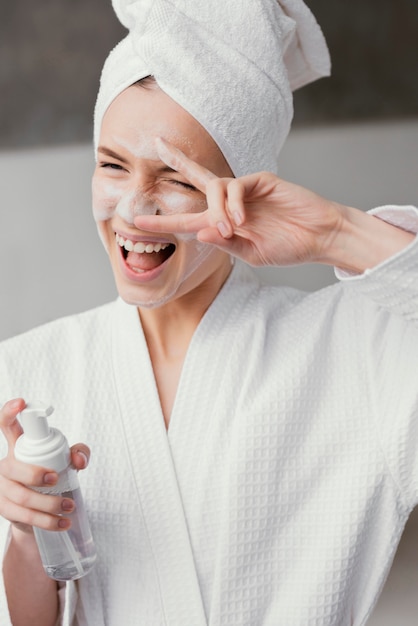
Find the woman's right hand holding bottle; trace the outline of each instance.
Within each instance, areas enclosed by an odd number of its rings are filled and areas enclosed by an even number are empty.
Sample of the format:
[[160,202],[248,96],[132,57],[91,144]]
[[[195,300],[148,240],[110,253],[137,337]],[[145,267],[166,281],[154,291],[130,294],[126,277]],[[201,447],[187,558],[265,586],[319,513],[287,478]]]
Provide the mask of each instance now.
[[[24,432],[16,416],[27,406],[22,398],[8,401],[0,411],[0,429],[8,443],[8,451],[6,456],[0,460],[0,515],[10,521],[14,528],[26,533],[32,533],[32,527],[36,526],[45,530],[57,531],[69,529],[71,522],[64,516],[74,510],[74,502],[69,498],[53,495],[41,494],[34,490],[40,487],[45,488],[52,487],[58,480],[57,472],[41,467],[27,464],[16,460],[14,456],[14,447],[18,437]],[[77,470],[84,469],[88,463],[90,452],[89,448],[82,443],[71,447],[72,464]]]
[[[74,509],[74,502],[70,498],[40,493],[33,489],[53,487],[58,481],[58,473],[49,469],[17,461],[14,454],[15,445],[17,440],[23,432],[17,416],[26,406],[25,400],[19,398],[7,402],[0,410],[0,429],[8,444],[7,454],[0,462],[0,515],[11,522],[10,540],[3,561],[3,576],[10,619],[13,626],[54,626],[57,622],[59,611],[58,583],[45,573],[33,530],[33,526],[52,531],[64,531],[72,525],[66,515]],[[89,448],[83,444],[77,444],[71,448],[71,462],[77,470],[83,469],[87,466],[90,454]]]

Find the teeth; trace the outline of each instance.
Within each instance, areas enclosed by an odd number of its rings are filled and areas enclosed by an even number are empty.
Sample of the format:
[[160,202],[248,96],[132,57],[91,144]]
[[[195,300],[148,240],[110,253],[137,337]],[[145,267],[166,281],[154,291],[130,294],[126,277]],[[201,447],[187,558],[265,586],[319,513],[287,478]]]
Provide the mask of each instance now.
[[116,235],[116,241],[119,246],[125,248],[128,252],[133,251],[137,253],[149,253],[158,252],[166,248],[171,244],[167,243],[163,243],[159,242],[155,243],[134,242],[128,239],[124,239],[124,238],[117,234]]
[[144,253],[145,251],[146,246],[145,244],[141,242],[137,242],[134,246],[134,248],[133,248],[136,253]]

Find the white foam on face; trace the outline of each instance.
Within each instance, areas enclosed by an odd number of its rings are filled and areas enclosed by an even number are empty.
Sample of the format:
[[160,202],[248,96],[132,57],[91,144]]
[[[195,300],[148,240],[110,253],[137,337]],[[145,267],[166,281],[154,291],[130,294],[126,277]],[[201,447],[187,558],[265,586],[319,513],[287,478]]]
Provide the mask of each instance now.
[[[109,251],[105,224],[116,215],[132,228],[136,216],[153,214],[166,215],[201,212],[207,208],[205,197],[183,187],[176,180],[171,174],[165,179],[163,174],[156,184],[155,189],[141,190],[136,178],[122,177],[118,179],[117,174],[112,178],[113,174],[105,175],[106,168],[102,171],[98,167],[98,172],[93,178],[92,186],[93,206],[93,215],[98,227],[99,235],[108,253]],[[174,271],[175,279],[170,281],[170,289],[165,285],[159,290],[138,288],[135,292],[135,301],[131,303],[141,307],[154,308],[163,305],[175,296],[186,280],[204,264],[216,250],[213,246],[198,241],[193,233],[174,234],[179,246],[184,246],[180,256],[182,260]],[[161,163],[156,152],[156,160]],[[147,154],[141,150],[142,155]]]
[[[92,184],[93,198],[93,213],[102,240],[106,248],[113,245],[108,238],[112,229],[108,227],[113,218],[120,228],[122,220],[129,227],[128,231],[140,233],[134,226],[134,221],[137,216],[153,214],[160,216],[201,212],[207,208],[205,196],[188,187],[188,181],[174,170],[166,169],[166,165],[159,155],[155,140],[156,133],[183,150],[191,150],[192,146],[189,139],[173,131],[172,125],[158,123],[158,131],[148,128],[133,127],[128,120],[119,119],[121,132],[114,128],[112,134],[103,136],[104,145],[120,156],[120,160],[111,158],[106,164],[106,150],[101,154],[99,149],[98,162]],[[210,261],[211,256],[216,257],[218,250],[212,246],[198,241],[194,233],[168,233],[170,241],[177,242],[177,247],[167,272],[167,280],[150,285],[127,286],[127,291],[133,299],[132,304],[149,308],[160,306],[173,298],[191,276],[196,273],[197,283],[205,278],[207,271],[204,264]],[[147,242],[153,235],[150,231],[146,236]],[[189,283],[195,284],[195,277]],[[122,282],[121,293],[125,289]],[[160,240],[161,233],[155,239]],[[113,163],[116,167],[109,167]]]
[[153,200],[149,199],[144,195],[134,190],[123,195],[122,196],[116,206],[115,212],[129,225],[134,225],[134,218],[140,215],[154,215],[158,213],[159,209],[157,204]]
[[[194,196],[176,190],[176,183],[166,181],[164,190],[160,190],[155,194],[155,198],[151,198],[140,191],[125,189],[101,178],[93,178],[92,191],[92,205],[95,222],[107,221],[117,214],[132,227],[135,217],[143,215],[168,215],[201,212],[207,208],[205,198],[198,199]],[[180,233],[175,235],[184,240],[189,240],[195,238],[195,234]]]
[[122,192],[119,188],[110,181],[104,180],[93,175],[92,186],[92,204],[93,216],[96,222],[106,221],[112,218],[115,212],[115,208],[120,200]]
[[184,284],[191,276],[199,271],[203,266],[205,262],[209,260],[211,256],[216,254],[217,250],[212,246],[199,242],[196,239],[185,244],[188,246],[187,257],[187,263],[184,263],[182,268],[178,271],[176,281],[172,284],[170,289],[163,288],[160,292],[153,292],[152,295],[144,296],[139,289],[138,294],[134,302],[129,302],[139,307],[151,309],[156,308],[165,304],[175,297]]
[[[96,222],[110,220],[116,213],[128,224],[133,226],[135,217],[143,215],[166,215],[201,212],[207,208],[205,196],[199,197],[194,191],[188,191],[181,183],[186,181],[180,176],[176,179],[175,173],[169,175],[165,178],[163,174],[158,173],[158,168],[161,163],[155,148],[148,150],[142,146],[136,150],[136,157],[156,163],[156,173],[152,174],[155,179],[154,188],[145,190],[141,188],[141,181],[134,171],[126,177],[122,176],[118,178],[117,173],[106,175],[106,168],[98,166],[92,182],[93,215]],[[194,239],[196,235],[185,233],[176,235],[179,239],[187,240]],[[125,149],[134,150],[134,145],[127,145]],[[123,145],[120,140],[118,145]],[[108,172],[112,172],[111,167]]]

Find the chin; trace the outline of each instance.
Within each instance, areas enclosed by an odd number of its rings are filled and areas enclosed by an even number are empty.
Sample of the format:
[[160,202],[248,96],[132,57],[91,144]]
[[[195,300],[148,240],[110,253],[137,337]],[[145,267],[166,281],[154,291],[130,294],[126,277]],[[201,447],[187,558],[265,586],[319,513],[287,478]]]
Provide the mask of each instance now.
[[122,279],[116,278],[116,284],[118,293],[121,299],[128,304],[144,309],[156,309],[164,305],[177,299],[179,296],[177,295],[179,288],[178,286],[171,289],[167,288],[160,289],[146,288],[133,285],[129,285]]

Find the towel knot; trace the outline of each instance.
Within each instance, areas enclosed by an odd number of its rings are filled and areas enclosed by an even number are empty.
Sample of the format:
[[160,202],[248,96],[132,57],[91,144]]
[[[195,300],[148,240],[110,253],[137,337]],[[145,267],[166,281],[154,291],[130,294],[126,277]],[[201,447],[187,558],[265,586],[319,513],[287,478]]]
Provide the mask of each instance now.
[[139,35],[145,30],[149,14],[155,1],[156,0],[112,0],[113,8],[121,24],[130,31],[135,30],[135,33]]

